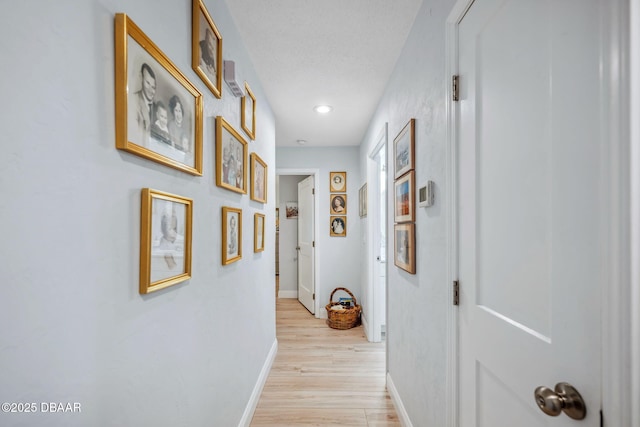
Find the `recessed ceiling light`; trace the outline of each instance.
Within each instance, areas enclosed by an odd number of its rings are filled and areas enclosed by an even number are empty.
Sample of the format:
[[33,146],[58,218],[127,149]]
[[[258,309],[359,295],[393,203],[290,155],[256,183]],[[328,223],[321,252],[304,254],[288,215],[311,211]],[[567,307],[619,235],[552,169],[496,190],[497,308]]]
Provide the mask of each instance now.
[[316,113],[324,114],[329,113],[333,109],[331,106],[327,105],[318,105],[314,107],[314,111],[318,112]]
[[301,145],[305,145],[307,142],[307,141],[302,139],[298,139],[296,142]]

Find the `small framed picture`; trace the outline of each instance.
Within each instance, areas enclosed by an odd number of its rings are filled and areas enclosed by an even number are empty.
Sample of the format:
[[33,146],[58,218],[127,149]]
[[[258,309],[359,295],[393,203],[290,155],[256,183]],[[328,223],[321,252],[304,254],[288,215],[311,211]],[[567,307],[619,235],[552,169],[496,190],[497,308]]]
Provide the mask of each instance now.
[[222,55],[222,38],[215,24],[202,0],[192,0],[192,68],[205,84],[217,98],[222,98],[222,81],[223,73],[222,66],[223,62]]
[[242,257],[242,210],[240,209],[228,207],[222,207],[222,264],[227,265],[241,259]]
[[297,219],[298,217],[298,206],[297,202],[291,201],[290,202],[286,202],[285,207],[286,218],[289,219]]
[[330,216],[330,236],[343,237],[347,235],[347,216]]
[[115,17],[115,100],[116,116],[115,131],[117,148],[179,170],[195,175],[202,175],[202,138],[203,96],[169,59],[140,29],[126,14],[118,13]]
[[140,252],[140,275],[139,292],[144,295],[182,282],[191,278],[191,247],[192,225],[192,199],[147,188],[143,188],[141,194],[141,229]]
[[394,212],[394,220],[396,223],[407,222],[411,222],[415,221],[414,184],[415,171],[410,171],[395,181],[394,189],[394,203],[395,207]]
[[254,252],[260,252],[264,251],[264,246],[265,224],[265,214],[255,213],[254,216]]
[[404,174],[408,171],[414,169],[415,125],[415,119],[412,118],[404,127],[396,137],[394,140],[394,155],[395,173],[394,177],[396,179]]
[[361,218],[367,216],[367,183],[365,183],[359,190],[359,214]]
[[247,152],[247,143],[244,139],[221,115],[216,118],[216,185],[238,193],[247,194],[246,174]]
[[251,140],[255,140],[256,134],[256,99],[248,84],[245,81],[245,89],[246,95],[241,98],[241,125],[243,129],[250,138]]
[[330,172],[330,192],[346,192],[346,172]]
[[347,212],[347,194],[330,194],[330,215],[345,215]]
[[415,223],[406,223],[404,224],[394,224],[394,264],[398,267],[414,275],[416,271],[415,254]]
[[257,201],[263,203],[267,203],[267,164],[255,153],[251,153],[250,157],[251,171],[251,191],[250,196],[251,200]]

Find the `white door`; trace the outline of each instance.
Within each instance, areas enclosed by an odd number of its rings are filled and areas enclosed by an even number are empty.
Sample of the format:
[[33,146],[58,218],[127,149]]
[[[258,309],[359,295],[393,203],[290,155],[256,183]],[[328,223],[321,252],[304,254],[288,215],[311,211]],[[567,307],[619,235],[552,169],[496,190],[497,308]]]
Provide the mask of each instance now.
[[[598,178],[605,175],[607,163],[599,158],[599,109],[598,2],[587,0],[476,0],[458,26],[460,99],[457,104],[458,132],[459,281],[460,285],[459,329],[459,426],[466,427],[600,426],[601,376],[601,295],[603,260],[600,252],[606,239],[607,227],[597,200],[604,200]],[[586,401],[586,419],[574,421],[564,413],[552,418],[538,408],[533,392],[539,385],[553,389],[560,381],[572,384]]]
[[380,342],[386,325],[386,246],[387,242],[386,233],[387,186],[386,161],[386,126],[380,138],[381,145],[377,146],[372,156],[375,163],[375,174],[367,193],[370,201],[367,214],[370,218],[372,230],[372,243],[374,259],[373,264],[371,295],[373,314],[371,321],[371,332],[368,339],[373,342]]
[[314,302],[315,296],[314,267],[314,177],[310,176],[298,183],[298,244],[297,248],[298,252],[298,299],[313,315],[315,312],[315,306]]

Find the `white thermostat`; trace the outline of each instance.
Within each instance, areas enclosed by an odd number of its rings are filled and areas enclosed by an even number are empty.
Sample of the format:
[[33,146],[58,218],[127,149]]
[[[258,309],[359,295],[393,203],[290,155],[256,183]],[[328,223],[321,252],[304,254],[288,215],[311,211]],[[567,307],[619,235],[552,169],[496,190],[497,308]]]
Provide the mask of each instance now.
[[433,181],[428,181],[426,185],[419,188],[418,193],[418,207],[431,207],[434,203],[434,185]]

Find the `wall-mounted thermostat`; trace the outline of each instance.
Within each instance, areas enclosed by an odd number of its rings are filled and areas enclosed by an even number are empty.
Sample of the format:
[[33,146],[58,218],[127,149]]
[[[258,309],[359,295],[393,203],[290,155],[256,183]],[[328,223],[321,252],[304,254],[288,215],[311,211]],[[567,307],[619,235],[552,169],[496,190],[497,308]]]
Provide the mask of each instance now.
[[434,203],[434,185],[433,181],[428,181],[425,186],[419,188],[418,193],[418,207],[431,207]]
[[236,97],[241,97],[245,96],[244,87],[240,85],[238,75],[237,77],[235,62],[231,60],[224,60],[224,79],[230,89],[232,94]]

